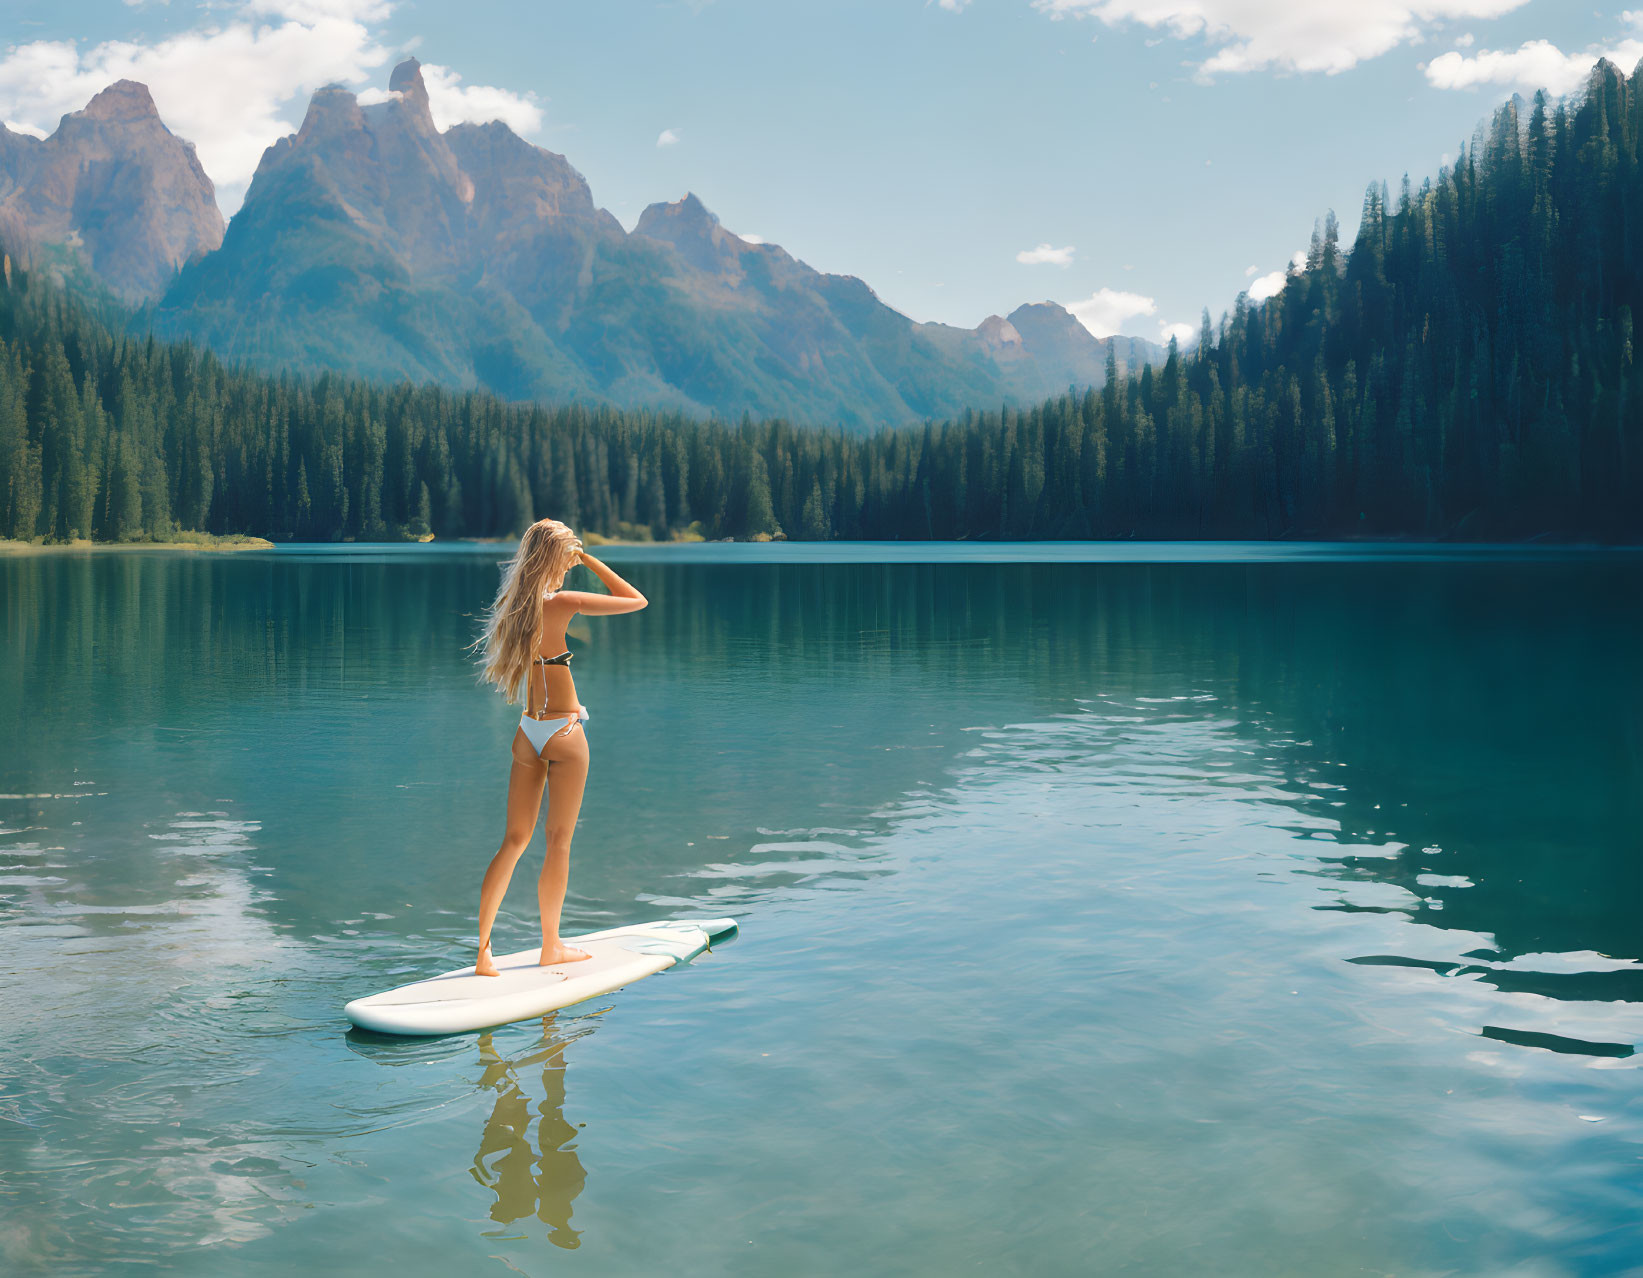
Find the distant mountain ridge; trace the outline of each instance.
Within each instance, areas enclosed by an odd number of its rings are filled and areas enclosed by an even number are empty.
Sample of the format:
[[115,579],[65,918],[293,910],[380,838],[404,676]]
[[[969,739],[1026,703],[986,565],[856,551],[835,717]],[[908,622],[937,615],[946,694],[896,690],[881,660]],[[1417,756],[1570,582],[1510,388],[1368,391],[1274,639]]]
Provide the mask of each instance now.
[[145,85],[122,79],[95,96],[83,110],[63,116],[56,132],[44,140],[0,126],[0,241],[24,262],[50,250],[65,250],[64,262],[84,266],[121,299],[137,302],[161,292],[183,265],[219,247],[225,230],[212,182],[201,167],[192,145],[176,137],[163,124]]
[[[942,416],[1005,402],[1027,404],[1071,386],[1101,385],[1110,348],[1121,370],[1163,358],[1163,350],[1138,338],[1096,339],[1055,303],[1034,304],[970,330],[915,322],[886,305],[861,279],[817,272],[779,247],[734,236],[694,195],[646,208],[632,234],[596,202],[584,178],[564,157],[527,143],[501,122],[437,129],[415,59],[394,68],[388,101],[366,105],[337,85],[315,92],[299,131],[267,148],[241,209],[226,229],[194,226],[191,238],[155,210],[132,215],[126,239],[154,243],[140,252],[109,236],[95,248],[69,215],[37,216],[43,204],[24,174],[2,189],[20,201],[19,229],[78,251],[123,297],[153,299],[148,317],[161,336],[198,338],[226,357],[273,369],[334,370],[376,378],[488,388],[508,398],[657,408],[733,417],[743,413],[860,427]],[[165,134],[193,166],[192,185],[167,171],[174,204],[191,212],[212,190],[187,145]]]

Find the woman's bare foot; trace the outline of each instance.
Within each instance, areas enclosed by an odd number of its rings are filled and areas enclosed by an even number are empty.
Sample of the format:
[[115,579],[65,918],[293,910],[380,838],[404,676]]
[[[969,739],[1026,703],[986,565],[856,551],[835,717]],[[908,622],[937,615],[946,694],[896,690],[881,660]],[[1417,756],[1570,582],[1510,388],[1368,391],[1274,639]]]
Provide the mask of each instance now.
[[490,943],[489,940],[479,948],[475,967],[475,974],[483,976],[500,976],[499,970],[495,965]]
[[543,944],[539,965],[544,966],[585,960],[591,957],[587,951],[566,945],[560,941]]

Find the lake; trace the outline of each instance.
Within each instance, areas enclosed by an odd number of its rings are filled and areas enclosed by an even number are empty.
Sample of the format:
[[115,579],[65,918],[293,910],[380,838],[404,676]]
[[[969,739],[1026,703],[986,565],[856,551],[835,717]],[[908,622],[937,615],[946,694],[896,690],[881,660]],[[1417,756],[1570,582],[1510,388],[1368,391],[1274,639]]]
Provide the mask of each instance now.
[[[571,636],[592,757],[566,908],[566,934],[670,915],[734,915],[742,936],[690,965],[548,1018],[482,1034],[404,1043],[349,1031],[347,999],[471,961],[479,878],[499,839],[515,710],[478,686],[466,653],[506,546],[292,546],[265,553],[27,554],[0,559],[0,950],[7,1034],[0,1052],[0,1267],[8,1273],[449,1273],[1583,1275],[1643,1272],[1643,740],[1643,554],[1543,547],[701,545],[602,551],[652,602],[634,616],[578,619]],[[498,953],[533,943],[540,831],[497,922]]]

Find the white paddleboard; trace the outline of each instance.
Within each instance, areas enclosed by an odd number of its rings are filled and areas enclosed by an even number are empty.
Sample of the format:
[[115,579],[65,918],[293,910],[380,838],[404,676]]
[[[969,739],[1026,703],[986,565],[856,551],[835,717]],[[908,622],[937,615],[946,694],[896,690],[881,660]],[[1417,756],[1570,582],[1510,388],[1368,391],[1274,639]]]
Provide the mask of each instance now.
[[734,919],[666,920],[612,929],[566,939],[566,943],[588,951],[590,958],[546,967],[539,965],[539,947],[496,957],[497,977],[478,976],[472,966],[348,1002],[343,1011],[356,1027],[386,1034],[428,1036],[469,1032],[541,1015],[606,993],[695,957],[712,943],[733,937],[738,929]]

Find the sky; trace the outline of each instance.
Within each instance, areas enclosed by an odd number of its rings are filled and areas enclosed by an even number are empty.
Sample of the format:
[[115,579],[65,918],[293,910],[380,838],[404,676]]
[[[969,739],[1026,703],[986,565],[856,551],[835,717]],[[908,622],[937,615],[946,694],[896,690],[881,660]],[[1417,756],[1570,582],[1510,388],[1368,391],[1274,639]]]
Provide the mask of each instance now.
[[42,137],[115,78],[143,80],[171,129],[194,143],[227,215],[238,209],[264,147],[299,126],[311,91],[330,82],[381,98],[394,62],[413,54],[423,62],[436,123],[501,118],[530,141],[567,156],[591,183],[595,199],[631,228],[646,205],[695,192],[736,234],[777,243],[819,270],[857,275],[908,316],[969,327],[1028,301],[1057,300],[1100,336],[1119,331],[1158,340],[1195,334],[1205,307],[1217,321],[1242,291],[1269,296],[1326,211],[1334,210],[1349,241],[1368,183],[1434,176],[1512,92],[1575,92],[1599,55],[1630,71],[1643,55],[1643,13],[1545,0],[671,0],[7,0],[0,50],[0,121]]

